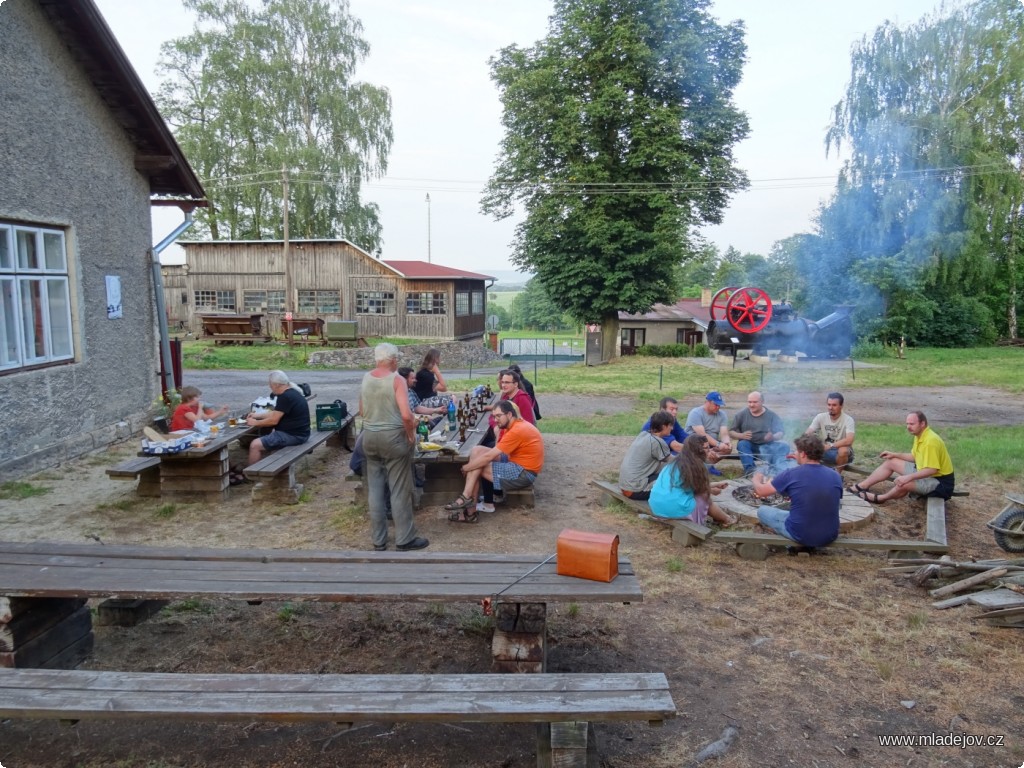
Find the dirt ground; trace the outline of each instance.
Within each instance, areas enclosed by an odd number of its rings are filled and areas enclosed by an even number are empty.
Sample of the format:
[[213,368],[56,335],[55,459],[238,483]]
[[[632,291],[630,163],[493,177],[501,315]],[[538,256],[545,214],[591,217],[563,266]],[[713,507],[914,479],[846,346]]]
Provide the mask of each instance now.
[[[972,622],[973,607],[933,611],[926,590],[881,572],[885,556],[841,551],[817,557],[776,555],[763,562],[743,561],[723,544],[681,550],[664,529],[602,499],[589,480],[614,478],[630,438],[546,434],[546,466],[537,486],[536,510],[500,510],[474,526],[449,524],[438,507],[417,511],[417,525],[436,551],[552,552],[557,534],[565,527],[617,532],[645,587],[644,602],[630,605],[555,605],[549,615],[549,668],[554,671],[663,671],[669,677],[679,716],[660,729],[637,723],[596,727],[603,766],[685,766],[729,724],[741,733],[725,757],[712,763],[723,768],[766,766],[1016,766],[1024,762],[1022,664],[1023,632]],[[490,630],[477,605],[339,605],[187,601],[133,628],[96,627],[96,652],[85,668],[183,672],[428,673],[489,671]],[[9,768],[136,768],[274,766],[495,766],[521,768],[534,765],[534,730],[528,725],[416,725],[380,723],[343,731],[331,726],[83,721],[77,725],[13,720],[0,723],[0,763]],[[341,460],[320,449],[302,475],[310,500],[286,508],[252,503],[243,485],[222,505],[135,498],[131,483],[108,479],[102,470],[134,452],[134,443],[31,478],[50,492],[21,501],[0,500],[0,525],[7,540],[256,547],[368,549],[368,528]],[[861,422],[901,422],[907,410],[922,408],[940,434],[962,425],[1024,423],[1024,405],[995,390],[923,388],[851,390],[846,407]],[[954,559],[1005,557],[984,525],[1003,505],[1002,493],[1022,491],[1020,484],[987,488],[957,475],[971,495],[947,504],[947,530]],[[874,538],[920,538],[925,528],[922,504],[904,501],[879,507],[878,519],[857,534]],[[1004,736],[1003,747],[880,747],[878,735],[940,733]],[[632,399],[540,396],[546,416],[631,411]],[[796,392],[769,397],[768,405],[787,417],[811,417],[824,397]],[[728,404],[742,405],[745,393],[724,393]],[[682,409],[698,404],[699,397],[686,397]]]

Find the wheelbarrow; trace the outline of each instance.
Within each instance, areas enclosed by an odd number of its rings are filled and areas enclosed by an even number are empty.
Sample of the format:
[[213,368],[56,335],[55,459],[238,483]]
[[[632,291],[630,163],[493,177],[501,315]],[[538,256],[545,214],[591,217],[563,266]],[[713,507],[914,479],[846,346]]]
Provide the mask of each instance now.
[[992,529],[996,544],[1006,552],[1017,553],[1024,552],[1024,496],[1011,494],[1005,494],[1009,502],[999,514],[985,525]]

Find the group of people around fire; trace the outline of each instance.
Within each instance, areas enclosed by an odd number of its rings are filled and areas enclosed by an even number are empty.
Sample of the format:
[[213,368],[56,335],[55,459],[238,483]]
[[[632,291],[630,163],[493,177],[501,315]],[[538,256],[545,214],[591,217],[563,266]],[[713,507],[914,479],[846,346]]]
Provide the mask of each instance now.
[[[766,406],[761,392],[748,393],[746,406],[729,419],[724,410],[725,402],[719,391],[708,392],[703,403],[689,410],[683,425],[678,421],[678,401],[671,397],[663,398],[627,451],[620,466],[619,487],[625,497],[649,503],[653,516],[702,524],[708,519],[726,528],[737,520],[714,501],[729,485],[711,478],[722,474],[715,465],[725,457],[739,458],[743,472],[759,499],[779,495],[789,498],[789,510],[762,504],[756,513],[761,526],[807,548],[826,546],[838,538],[843,487],[842,472],[854,461],[855,420],[844,411],[844,396],[837,391],[827,394],[826,410],[816,415],[804,433],[788,444],[782,419]],[[913,439],[910,452],[882,451],[883,463],[863,480],[851,485],[844,491],[876,505],[911,494],[950,498],[955,484],[952,462],[941,438],[930,429],[925,414],[916,410],[906,415],[906,427]],[[889,479],[894,485],[882,494],[871,490],[872,486]]]

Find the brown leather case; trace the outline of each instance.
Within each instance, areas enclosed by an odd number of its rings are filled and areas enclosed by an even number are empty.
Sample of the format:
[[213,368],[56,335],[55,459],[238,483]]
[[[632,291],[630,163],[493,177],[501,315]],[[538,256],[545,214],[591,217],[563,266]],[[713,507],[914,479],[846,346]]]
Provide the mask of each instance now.
[[619,536],[614,534],[594,533],[565,528],[557,538],[557,574],[610,583],[618,574],[618,554]]

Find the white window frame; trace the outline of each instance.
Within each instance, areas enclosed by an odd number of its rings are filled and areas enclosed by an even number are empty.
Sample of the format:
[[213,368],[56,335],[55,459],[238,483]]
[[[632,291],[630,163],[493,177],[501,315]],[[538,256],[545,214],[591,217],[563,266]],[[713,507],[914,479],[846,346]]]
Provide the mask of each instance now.
[[308,312],[315,314],[341,314],[340,292],[336,290],[314,289],[298,289],[297,294],[298,313]]
[[268,312],[284,312],[284,290],[245,289],[243,293],[243,312],[247,313]]
[[31,367],[59,364],[75,359],[75,345],[71,312],[70,281],[66,235],[62,229],[0,221],[0,373]]
[[422,292],[409,292],[406,297],[406,315],[447,315],[447,293],[441,292],[422,291]]
[[194,290],[193,297],[195,307],[197,312],[210,311],[237,312],[237,298],[235,290],[202,289]]

